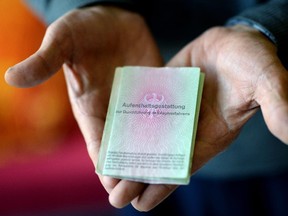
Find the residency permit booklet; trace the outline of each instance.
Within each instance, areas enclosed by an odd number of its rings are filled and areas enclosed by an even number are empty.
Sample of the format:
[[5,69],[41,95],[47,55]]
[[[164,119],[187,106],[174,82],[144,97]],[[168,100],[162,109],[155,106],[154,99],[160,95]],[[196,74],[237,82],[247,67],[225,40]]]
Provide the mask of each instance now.
[[204,74],[196,67],[150,67],[128,66],[117,68],[115,73],[106,120],[100,150],[96,171],[99,174],[116,178],[155,184],[187,184],[189,183],[199,111],[204,79]]

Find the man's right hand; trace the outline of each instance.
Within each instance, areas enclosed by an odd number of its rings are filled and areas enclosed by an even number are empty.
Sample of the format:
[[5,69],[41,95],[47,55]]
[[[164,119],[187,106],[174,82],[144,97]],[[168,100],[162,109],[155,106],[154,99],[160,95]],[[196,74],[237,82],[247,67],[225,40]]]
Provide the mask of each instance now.
[[[74,115],[85,139],[90,157],[96,167],[102,135],[115,68],[118,66],[130,65],[153,66],[163,66],[161,57],[153,39],[142,17],[136,13],[113,7],[95,6],[72,11],[62,17],[49,26],[46,33],[41,46],[37,52],[25,60],[10,68],[6,73],[5,77],[7,82],[12,85],[19,87],[31,87],[39,84],[46,80],[55,73],[63,66],[70,100]],[[139,183],[99,176],[100,179],[107,192],[111,194],[109,198],[112,205],[116,207],[122,207],[129,203],[143,192],[147,185]],[[113,193],[111,193],[114,188],[116,188]]]

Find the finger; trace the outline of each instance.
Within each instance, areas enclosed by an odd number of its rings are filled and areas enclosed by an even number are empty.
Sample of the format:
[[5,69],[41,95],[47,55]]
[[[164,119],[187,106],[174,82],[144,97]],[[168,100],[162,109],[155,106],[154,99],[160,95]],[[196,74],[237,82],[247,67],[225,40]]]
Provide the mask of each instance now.
[[31,87],[41,83],[46,80],[59,70],[62,65],[67,57],[66,53],[68,54],[71,48],[70,44],[69,37],[65,37],[67,30],[61,23],[55,23],[47,29],[47,30],[39,50],[28,58],[21,62],[8,69],[5,74],[5,79],[8,84],[18,87]]
[[[97,168],[98,158],[100,147],[102,137],[102,133],[104,125],[104,121],[97,118],[95,118],[83,115],[78,115],[77,118],[78,123],[82,133],[84,137],[87,148],[88,153],[92,161],[95,168]],[[99,179],[100,179],[101,183],[107,192],[108,193],[110,194],[112,190],[116,187],[120,180],[111,177],[98,175]]]
[[[91,116],[87,116],[82,113],[79,114],[79,111],[77,108],[74,112],[77,112],[78,114],[75,115],[79,126],[82,133],[84,137],[87,148],[88,153],[92,161],[95,168],[97,168],[98,158],[101,142],[104,124],[104,120]],[[110,193],[118,183],[120,181],[119,179],[111,178],[112,177],[98,175],[99,178],[102,184],[106,191],[110,194]],[[75,106],[71,106],[74,107],[75,110]]]
[[[95,168],[97,168],[98,158],[103,132],[105,122],[104,121],[106,113],[106,108],[99,109],[95,109],[95,107],[99,107],[99,102],[100,102],[99,98],[102,94],[83,90],[86,89],[83,82],[83,78],[77,73],[68,65],[64,63],[63,67],[70,100],[74,114],[85,140],[87,147],[88,153],[92,161]],[[98,175],[99,178],[103,186],[108,193],[110,193],[120,180],[106,176]],[[105,107],[103,101],[101,105]]]
[[144,191],[141,195],[134,199],[132,202],[133,207],[139,211],[149,211],[155,207],[170,195],[177,187],[177,185],[149,185]]
[[99,179],[100,179],[101,183],[109,195],[111,192],[116,186],[120,181],[120,179],[117,179],[107,176],[98,175]]
[[147,185],[142,183],[125,180],[121,180],[111,192],[109,196],[109,201],[111,205],[117,208],[122,208],[126,206],[127,205],[144,191],[147,186]]
[[281,65],[280,61],[276,61],[275,63],[270,65],[266,68],[266,72],[262,75],[257,84],[256,95],[256,101],[260,104],[264,119],[270,131],[284,143],[288,144],[288,73],[285,68]]

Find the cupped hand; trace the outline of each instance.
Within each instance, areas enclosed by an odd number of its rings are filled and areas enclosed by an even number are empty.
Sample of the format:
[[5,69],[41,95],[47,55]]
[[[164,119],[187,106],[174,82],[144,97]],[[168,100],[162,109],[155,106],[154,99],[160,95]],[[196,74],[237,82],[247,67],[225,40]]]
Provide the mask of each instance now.
[[[12,67],[6,72],[5,77],[6,81],[10,84],[19,87],[31,87],[39,84],[46,80],[55,73],[63,66],[70,100],[74,115],[83,134],[89,154],[96,168],[99,149],[106,115],[115,67],[119,66],[128,65],[161,66],[163,65],[161,57],[153,39],[142,17],[135,13],[122,9],[111,7],[103,7],[97,6],[72,11],[57,20],[48,27],[41,46],[37,52],[25,60]],[[122,207],[129,203],[141,195],[147,187],[147,185],[129,181],[119,180],[107,177],[99,176],[102,183],[105,188],[110,194],[109,198],[112,205],[116,207]],[[139,203],[146,202],[145,200]]]
[[[245,123],[260,107],[263,113],[265,121],[271,132],[277,137],[288,145],[288,73],[277,56],[277,51],[275,45],[270,42],[266,37],[259,32],[251,28],[239,25],[231,28],[217,27],[208,30],[181,50],[167,65],[171,67],[189,67],[191,66],[200,67],[205,74],[205,80],[196,140],[191,173],[192,175],[209,160],[223,150],[236,138]],[[141,194],[140,199],[136,199],[132,202],[136,208],[147,210],[152,208],[167,197],[170,193],[176,189],[176,186],[169,185],[155,186],[150,186]],[[143,200],[148,200],[150,195],[150,201],[157,201],[155,202],[143,202]]]
[[[209,29],[200,36],[185,47],[172,59],[168,62],[167,66],[172,67],[200,67],[205,74],[205,79],[199,120],[191,173],[192,175],[209,160],[225,149],[237,136],[243,126],[253,115],[260,107],[266,123],[271,132],[277,137],[288,145],[288,74],[278,57],[276,46],[258,31],[246,26],[238,25],[230,28],[224,27],[216,27]],[[133,206],[140,210],[150,210],[162,201],[178,187],[174,185],[149,185],[144,187],[142,192],[132,201]],[[118,188],[115,187],[113,193]]]
[[[258,31],[246,26],[238,25],[230,28],[222,27],[216,27],[209,29],[182,49],[177,55],[168,62],[167,66],[174,67],[200,67],[205,74],[205,79],[196,139],[191,174],[195,173],[199,169],[209,160],[225,149],[238,135],[242,127],[255,112],[260,108],[263,113],[264,119],[268,127],[273,134],[288,145],[288,72],[283,66],[277,55],[277,50],[274,44]],[[150,195],[150,200],[157,200],[157,202],[146,203],[136,199],[132,203],[137,207],[141,209],[150,209],[167,197],[177,186],[161,185],[167,189],[161,190],[155,186],[149,186],[150,188],[155,187],[153,198],[152,188],[150,193],[142,193],[140,198],[148,200]]]
[[239,133],[242,127],[253,114],[260,108],[263,114],[265,122],[271,132],[283,142],[288,144],[288,74],[277,55],[277,50],[274,44],[258,31],[246,26],[239,25],[229,28],[215,27],[208,30],[199,37],[184,48],[169,62],[168,66],[198,66],[206,74],[197,134],[197,140],[194,153],[192,173],[201,167],[206,162],[214,156],[225,149]]

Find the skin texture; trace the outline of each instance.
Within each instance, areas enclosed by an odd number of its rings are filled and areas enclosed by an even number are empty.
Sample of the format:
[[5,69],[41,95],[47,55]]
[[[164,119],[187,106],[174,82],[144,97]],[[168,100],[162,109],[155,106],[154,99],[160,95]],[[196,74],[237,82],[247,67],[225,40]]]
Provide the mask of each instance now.
[[[42,44],[38,51],[30,57],[7,70],[5,78],[8,83],[17,87],[31,87],[39,84],[48,79],[63,65],[68,91],[73,112],[85,139],[90,157],[96,168],[99,149],[105,120],[115,67],[127,65],[158,66],[164,66],[156,45],[142,17],[134,13],[113,7],[102,7],[98,6],[71,11],[53,23],[48,28]],[[197,170],[211,158],[226,148],[239,133],[242,126],[256,111],[260,107],[267,125],[273,134],[284,142],[288,144],[288,93],[287,89],[288,75],[277,56],[277,51],[275,47],[270,41],[257,31],[244,26],[236,26],[231,28],[217,27],[208,30],[181,50],[167,65],[172,67],[185,66],[198,66],[206,75],[195,149],[191,174]],[[109,202],[119,209],[130,203],[140,211],[148,211],[156,206],[178,187],[174,185],[152,185],[100,176],[98,177],[109,194]]]

